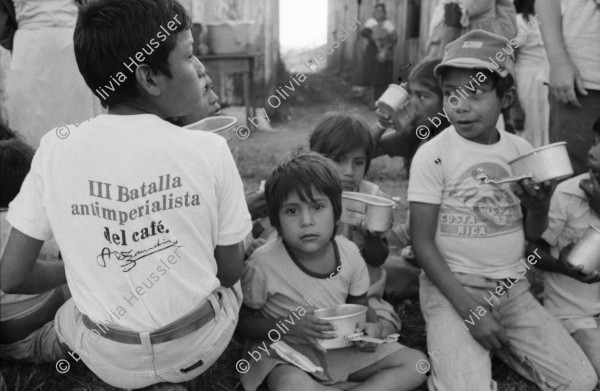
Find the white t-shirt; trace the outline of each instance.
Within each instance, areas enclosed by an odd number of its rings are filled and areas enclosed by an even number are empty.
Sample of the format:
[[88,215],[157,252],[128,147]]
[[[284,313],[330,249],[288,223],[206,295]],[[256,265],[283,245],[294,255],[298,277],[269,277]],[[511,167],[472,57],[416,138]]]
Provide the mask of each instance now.
[[564,41],[568,54],[578,70],[583,81],[584,87],[595,90],[600,90],[600,10],[595,1],[589,0],[561,0],[562,26]]
[[508,162],[532,150],[531,145],[522,138],[500,130],[500,140],[492,145],[479,144],[464,138],[451,126],[418,149],[412,164],[408,192],[408,201],[440,205],[435,241],[439,250],[453,272],[472,274],[497,279],[510,277],[517,278],[522,274],[518,272],[524,249],[524,235],[520,202],[511,190],[509,184],[480,184],[477,177],[484,173],[489,179],[503,179],[513,175]]
[[[2,322],[14,319],[22,318],[36,311],[44,305],[50,299],[54,292],[53,290],[40,294],[29,295],[25,294],[7,294],[0,290],[0,322]],[[37,260],[42,261],[55,261],[59,259],[59,250],[55,240],[50,240],[45,242],[40,251]],[[12,228],[6,220],[7,212],[2,211],[0,214],[0,258],[4,251]]]
[[281,238],[276,238],[255,251],[246,264],[242,280],[242,286],[244,297],[244,305],[257,310],[266,318],[274,319],[287,316],[290,311],[296,310],[300,305],[307,310],[311,307],[320,308],[326,308],[345,303],[348,296],[365,296],[370,285],[366,265],[356,245],[346,238],[338,234],[333,242],[336,258],[336,267],[328,273],[319,274],[306,269],[303,265],[293,259],[284,246]]
[[54,235],[64,259],[68,284],[78,309],[96,322],[110,324],[136,331],[150,331],[173,322],[200,305],[211,292],[219,286],[214,250],[216,246],[231,245],[242,241],[251,229],[251,222],[244,196],[243,185],[225,140],[217,135],[180,128],[149,114],[124,116],[101,115],[79,126],[53,130],[44,136],[17,198],[9,206],[8,221],[15,227],[33,238],[45,240]]
[[[573,178],[566,180],[558,185],[552,197],[548,218],[549,222],[548,227],[542,236],[552,247],[552,255],[558,259],[561,250],[569,244],[578,242],[590,225],[600,226],[600,218],[596,216],[589,206],[585,193],[578,187],[581,180],[590,178],[589,172]],[[600,316],[600,282],[592,284],[583,283],[559,273],[544,272],[544,307],[561,320],[585,317]]]

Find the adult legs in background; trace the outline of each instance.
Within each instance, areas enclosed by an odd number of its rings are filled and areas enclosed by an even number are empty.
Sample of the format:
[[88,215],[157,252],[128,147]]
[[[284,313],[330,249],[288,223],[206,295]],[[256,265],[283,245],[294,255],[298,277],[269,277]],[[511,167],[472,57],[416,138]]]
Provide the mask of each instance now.
[[558,101],[550,94],[550,142],[566,141],[569,155],[576,175],[580,174],[587,171],[587,154],[593,139],[592,126],[596,118],[600,117],[600,90],[593,90],[587,89],[588,95],[586,96],[578,95],[577,97],[582,107],[580,108],[570,104],[564,104]]
[[548,99],[548,88],[541,80],[535,79],[539,72],[537,68],[523,66],[517,68],[517,90],[520,104],[524,113],[525,117],[523,133],[519,134],[533,145],[534,149],[549,144],[549,125],[550,105]]

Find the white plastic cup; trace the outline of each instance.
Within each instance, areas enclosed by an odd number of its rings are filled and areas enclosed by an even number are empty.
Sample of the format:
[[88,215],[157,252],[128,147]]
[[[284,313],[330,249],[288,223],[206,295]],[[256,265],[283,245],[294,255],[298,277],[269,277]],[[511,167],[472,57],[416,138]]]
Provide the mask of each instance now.
[[590,225],[580,240],[572,249],[568,257],[567,262],[574,266],[582,265],[584,274],[589,274],[596,270],[600,271],[600,227]]
[[394,117],[398,111],[410,98],[409,93],[402,87],[398,85],[394,84],[390,84],[387,89],[376,102],[376,106],[389,116]]

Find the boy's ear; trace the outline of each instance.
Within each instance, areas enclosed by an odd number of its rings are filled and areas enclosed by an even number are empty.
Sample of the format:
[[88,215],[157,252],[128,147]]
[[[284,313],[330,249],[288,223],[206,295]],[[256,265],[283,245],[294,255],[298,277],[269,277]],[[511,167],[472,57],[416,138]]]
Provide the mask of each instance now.
[[158,75],[152,71],[150,67],[146,64],[140,64],[136,69],[134,73],[138,84],[138,88],[140,88],[148,94],[152,96],[160,96],[161,91],[157,77]]
[[515,103],[516,97],[516,91],[515,86],[511,86],[510,88],[506,90],[502,98],[502,108],[505,109],[509,108]]

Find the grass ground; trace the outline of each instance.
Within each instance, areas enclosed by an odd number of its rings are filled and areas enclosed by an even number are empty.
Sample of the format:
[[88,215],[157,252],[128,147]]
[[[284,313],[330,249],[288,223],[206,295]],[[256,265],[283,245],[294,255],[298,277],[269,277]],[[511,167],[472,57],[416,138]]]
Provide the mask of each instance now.
[[[238,167],[247,190],[257,190],[261,179],[267,176],[274,166],[292,151],[308,145],[308,136],[313,126],[321,115],[332,110],[351,110],[364,117],[369,124],[374,124],[375,118],[373,114],[366,106],[350,102],[345,99],[348,94],[348,86],[339,80],[332,84],[331,78],[316,74],[309,76],[307,83],[309,88],[294,97],[294,104],[283,108],[285,121],[277,124],[270,124],[278,131],[274,132],[254,132],[250,138],[242,141]],[[103,383],[81,363],[71,362],[71,370],[65,374],[59,374],[53,365],[27,365],[2,362],[0,366],[1,373],[10,391],[80,390],[99,391],[116,389]],[[215,365],[203,375],[187,385],[189,390],[218,391],[241,390],[240,378],[235,368],[236,361],[241,357],[242,347],[241,341],[235,338]],[[401,206],[395,209],[394,221],[404,221],[406,214],[406,195],[407,181],[402,159],[382,157],[373,162],[367,179],[378,183],[388,194],[402,197]],[[397,308],[403,323],[400,342],[411,347],[426,351],[424,324],[417,298],[399,303],[392,303]],[[499,383],[499,391],[527,391],[537,389],[500,363],[494,363],[494,377]],[[539,276],[533,274],[535,290],[539,293]],[[418,391],[428,390],[423,385]]]

